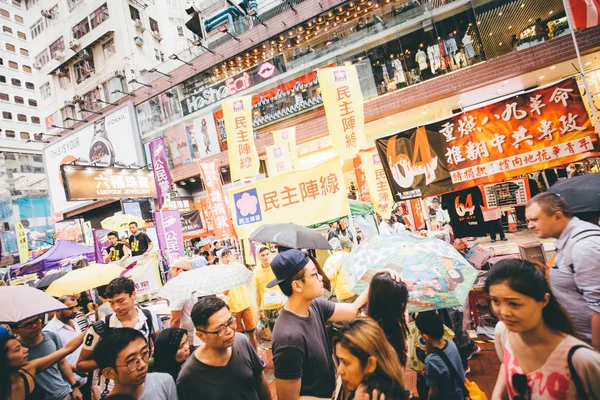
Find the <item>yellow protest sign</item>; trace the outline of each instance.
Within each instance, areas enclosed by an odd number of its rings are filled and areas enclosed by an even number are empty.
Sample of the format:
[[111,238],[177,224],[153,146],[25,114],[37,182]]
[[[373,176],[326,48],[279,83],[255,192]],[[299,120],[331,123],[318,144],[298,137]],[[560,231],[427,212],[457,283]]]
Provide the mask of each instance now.
[[227,138],[229,159],[231,172],[231,180],[233,181],[258,175],[260,164],[258,154],[256,150],[254,139],[252,123],[251,102],[251,96],[244,96],[242,97],[223,100],[222,107]]
[[285,146],[273,145],[275,146],[267,146],[266,148],[267,162],[269,177],[273,177],[292,170],[292,162],[289,150],[286,144]]
[[367,141],[364,132],[364,103],[357,73],[355,66],[342,66],[322,69],[318,71],[318,77],[324,104],[330,137],[336,154],[341,155],[344,160],[354,158],[359,150],[367,148]]
[[20,260],[21,264],[27,262],[28,258],[29,249],[28,244],[27,234],[21,222],[16,223],[16,230],[18,245]]
[[272,132],[273,137],[274,141],[274,145],[279,146],[286,146],[289,150],[292,162],[293,169],[298,169],[298,154],[296,144],[296,126],[280,130],[276,130]]
[[368,150],[360,152],[362,164],[370,195],[370,199],[377,213],[385,218],[390,218],[393,200],[390,188],[378,152],[373,148]]
[[291,171],[278,176],[262,180],[243,187],[230,190],[229,195],[234,227],[239,238],[246,238],[262,224],[290,222],[305,226],[348,215],[349,209],[340,157],[335,157],[310,169]]

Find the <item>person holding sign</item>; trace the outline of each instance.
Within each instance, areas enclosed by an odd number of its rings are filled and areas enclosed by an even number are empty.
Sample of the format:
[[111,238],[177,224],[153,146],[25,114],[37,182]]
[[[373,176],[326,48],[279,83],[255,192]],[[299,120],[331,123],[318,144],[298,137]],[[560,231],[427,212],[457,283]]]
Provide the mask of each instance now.
[[131,254],[129,248],[123,243],[119,241],[118,236],[116,232],[111,232],[106,235],[111,245],[103,250],[103,255],[105,263],[122,261],[130,257]]

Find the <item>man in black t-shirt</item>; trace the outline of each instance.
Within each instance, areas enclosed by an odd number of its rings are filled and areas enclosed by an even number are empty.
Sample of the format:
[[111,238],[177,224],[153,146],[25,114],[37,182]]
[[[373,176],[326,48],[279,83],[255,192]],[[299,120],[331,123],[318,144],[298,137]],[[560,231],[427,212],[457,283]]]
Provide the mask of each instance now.
[[145,256],[152,251],[153,247],[153,243],[147,234],[139,231],[137,222],[130,222],[129,227],[131,234],[128,239],[129,244],[129,248],[131,249],[132,256],[144,255]]
[[104,261],[105,263],[122,261],[130,256],[130,252],[128,247],[123,243],[118,240],[117,232],[110,232],[107,236],[110,243],[112,244],[103,250]]

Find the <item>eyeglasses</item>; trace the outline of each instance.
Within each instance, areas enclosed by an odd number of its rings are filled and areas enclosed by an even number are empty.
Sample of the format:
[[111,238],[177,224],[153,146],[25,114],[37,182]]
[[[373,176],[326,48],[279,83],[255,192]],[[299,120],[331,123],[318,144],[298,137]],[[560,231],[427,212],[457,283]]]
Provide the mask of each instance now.
[[128,361],[124,364],[116,364],[116,366],[126,367],[127,368],[129,372],[133,372],[139,369],[141,362],[148,363],[150,357],[150,353],[147,349],[141,356],[136,356],[135,358]]
[[515,389],[520,395],[514,397],[514,400],[529,400],[529,387],[527,381],[527,376],[524,374],[514,374],[511,380],[512,384]]
[[214,334],[220,337],[224,336],[227,332],[227,329],[230,328],[233,330],[235,330],[237,326],[237,320],[236,318],[233,314],[231,318],[226,324],[221,325],[216,331],[208,331],[198,330],[204,333],[210,334]]
[[42,322],[40,318],[36,318],[36,319],[25,324],[18,326],[17,329],[31,329],[35,327]]
[[314,273],[307,276],[306,275],[301,278],[299,278],[299,280],[303,280],[304,282],[304,279],[308,278],[317,277],[319,276],[319,273],[317,272]]

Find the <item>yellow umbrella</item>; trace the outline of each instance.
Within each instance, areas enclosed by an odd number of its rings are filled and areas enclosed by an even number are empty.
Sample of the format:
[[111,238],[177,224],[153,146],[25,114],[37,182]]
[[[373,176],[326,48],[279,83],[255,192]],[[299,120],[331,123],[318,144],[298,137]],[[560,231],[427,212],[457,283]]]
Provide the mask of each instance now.
[[101,223],[102,228],[111,230],[115,231],[119,231],[128,230],[130,222],[136,222],[141,229],[145,226],[145,221],[141,218],[132,215],[122,214],[104,219]]
[[65,295],[70,295],[83,292],[87,290],[108,284],[112,280],[120,276],[124,269],[116,264],[105,264],[91,263],[90,265],[70,272],[53,282],[45,292],[51,296],[58,297]]

